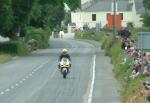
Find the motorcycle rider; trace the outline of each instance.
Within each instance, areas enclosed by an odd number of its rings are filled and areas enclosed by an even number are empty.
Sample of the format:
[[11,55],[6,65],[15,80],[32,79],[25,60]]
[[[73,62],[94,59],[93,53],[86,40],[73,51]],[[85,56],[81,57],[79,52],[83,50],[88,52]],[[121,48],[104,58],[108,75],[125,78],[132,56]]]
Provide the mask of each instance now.
[[[68,50],[64,48],[62,51],[61,55],[59,57],[59,64],[60,62],[62,59],[62,58],[66,58],[69,59],[70,63],[70,68],[71,66],[71,58],[69,54],[68,55]],[[60,63],[58,66],[59,69],[62,69],[60,67]]]

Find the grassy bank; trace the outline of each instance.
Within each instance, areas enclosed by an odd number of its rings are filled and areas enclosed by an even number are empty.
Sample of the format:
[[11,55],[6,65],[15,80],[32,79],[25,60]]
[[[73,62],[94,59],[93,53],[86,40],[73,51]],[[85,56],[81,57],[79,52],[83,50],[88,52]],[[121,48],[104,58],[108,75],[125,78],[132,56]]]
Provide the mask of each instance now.
[[[130,75],[133,69],[128,65],[132,62],[132,58],[128,60],[125,64],[122,64],[124,57],[124,52],[121,48],[121,42],[119,38],[117,37],[115,42],[113,46],[112,43],[112,33],[111,31],[107,32],[108,31],[102,31],[99,33],[97,33],[93,31],[86,31],[88,32],[84,32],[76,33],[76,38],[85,39],[90,39],[95,40],[102,43],[102,48],[106,50],[106,55],[111,57],[111,62],[114,66],[113,72],[115,76],[119,81],[121,85],[121,91],[122,99],[123,103],[145,103],[146,99],[145,95],[141,95],[142,93],[141,94],[142,83],[145,78],[141,77],[139,77],[133,80],[129,79],[129,75]],[[137,37],[137,32],[141,31],[142,30],[143,32],[143,29],[133,29],[132,32],[132,36],[135,40]],[[143,101],[134,101],[138,96]],[[145,31],[148,29],[144,30]]]
[[0,53],[0,64],[6,63],[7,62],[12,59],[12,56],[8,54],[6,54]]

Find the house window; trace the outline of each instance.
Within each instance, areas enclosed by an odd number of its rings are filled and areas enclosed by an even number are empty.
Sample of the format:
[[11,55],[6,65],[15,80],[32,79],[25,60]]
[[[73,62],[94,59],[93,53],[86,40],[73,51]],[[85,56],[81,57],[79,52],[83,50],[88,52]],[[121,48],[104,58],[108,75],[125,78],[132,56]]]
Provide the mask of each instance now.
[[123,20],[123,13],[119,13],[120,17],[121,15],[121,20]]
[[96,21],[96,14],[92,14],[92,21]]

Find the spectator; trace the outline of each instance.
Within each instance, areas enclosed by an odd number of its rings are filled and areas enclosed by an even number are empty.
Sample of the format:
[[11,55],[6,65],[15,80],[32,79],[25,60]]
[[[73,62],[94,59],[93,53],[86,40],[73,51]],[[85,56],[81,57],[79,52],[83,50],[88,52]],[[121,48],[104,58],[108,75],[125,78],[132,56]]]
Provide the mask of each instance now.
[[139,76],[141,74],[142,68],[141,64],[139,62],[136,64],[135,65],[134,71],[133,69],[131,76],[130,74],[130,78],[134,79],[134,78]]
[[145,75],[143,76],[150,77],[150,66],[146,66],[143,73]]
[[131,32],[126,28],[122,28],[120,32],[120,36],[123,38],[132,36],[131,35]]

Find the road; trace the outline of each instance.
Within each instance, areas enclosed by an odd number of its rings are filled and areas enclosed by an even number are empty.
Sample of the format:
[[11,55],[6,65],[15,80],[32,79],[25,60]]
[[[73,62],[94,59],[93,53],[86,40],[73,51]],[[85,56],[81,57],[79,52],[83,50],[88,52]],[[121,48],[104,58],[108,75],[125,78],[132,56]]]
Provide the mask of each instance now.
[[[100,49],[100,45],[95,42],[89,43],[77,40],[62,39],[52,39],[50,43],[51,47],[47,49],[43,50],[38,50],[27,56],[14,58],[13,60],[5,64],[0,64],[0,103],[120,103],[119,85],[113,76],[112,70],[113,66],[110,63],[109,58],[104,56],[104,51]],[[60,73],[57,68],[58,62],[58,57],[62,49],[63,48],[68,48],[72,59],[72,65],[71,72],[68,76],[67,79],[63,79]]]

